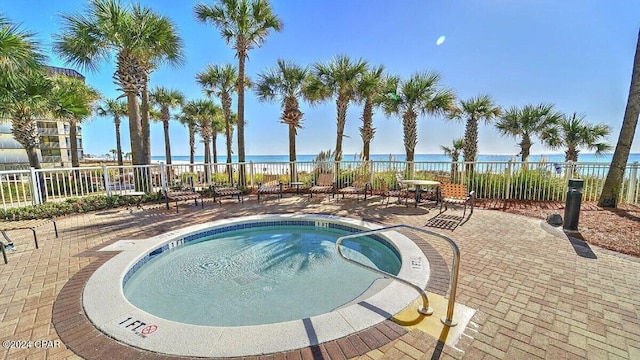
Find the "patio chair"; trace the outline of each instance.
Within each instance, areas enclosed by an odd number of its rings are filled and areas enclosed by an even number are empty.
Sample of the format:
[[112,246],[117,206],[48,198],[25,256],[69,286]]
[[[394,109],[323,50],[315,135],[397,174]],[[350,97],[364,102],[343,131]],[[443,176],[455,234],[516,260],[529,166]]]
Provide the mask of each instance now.
[[215,184],[210,186],[213,193],[214,202],[218,201],[222,206],[222,197],[228,196],[231,197],[237,197],[239,202],[243,203],[243,193],[237,185],[222,184],[218,185]]
[[452,183],[451,179],[451,176],[443,175],[436,175],[435,177],[435,181],[437,181],[441,183],[442,184],[450,184]]
[[400,182],[404,180],[404,176],[401,172],[397,172],[395,175],[396,181],[396,189],[402,189],[409,193],[411,193],[415,199],[417,189],[414,187],[410,187]]
[[314,193],[327,193],[328,197],[330,193],[333,198],[335,195],[335,188],[334,177],[333,173],[322,173],[318,175],[317,182],[313,182],[312,185],[309,189],[309,199],[311,199]]
[[175,201],[176,213],[180,212],[179,211],[178,203],[181,201],[194,200],[197,207],[198,203],[198,199],[200,199],[202,209],[204,205],[204,203],[202,194],[198,192],[192,187],[191,188],[187,187],[179,190],[167,190],[165,195],[166,207],[168,210],[170,207],[170,202]]
[[0,250],[3,256],[5,264],[9,263],[8,262],[5,249],[13,249],[13,243],[10,239],[6,233],[7,231],[27,229],[32,230],[35,246],[37,250],[39,247],[37,239],[36,228],[46,224],[52,223],[55,231],[56,239],[58,236],[58,232],[56,223],[54,219],[51,218],[49,219],[22,220],[16,221],[0,221],[0,231],[2,235],[7,242],[6,246],[1,240],[0,243]]
[[263,175],[263,181],[258,183],[258,203],[260,200],[261,195],[272,194],[277,194],[278,201],[282,198],[283,188],[283,183],[279,179],[279,175]]
[[440,186],[443,184],[451,184],[451,178],[450,176],[442,175],[436,175],[435,177],[435,181],[439,182],[440,184],[441,185],[434,188],[432,187],[428,189],[422,191],[422,194],[425,194],[426,199],[431,200],[438,202],[440,201],[441,194],[440,193]]
[[447,204],[464,205],[463,216],[465,216],[467,204],[471,205],[470,206],[470,217],[473,212],[474,202],[475,198],[475,194],[473,191],[469,192],[466,185],[462,184],[441,184],[440,188],[441,190],[441,196],[440,213],[444,212],[443,211],[443,206],[446,211],[448,209]]
[[354,180],[352,185],[339,189],[338,192],[342,194],[342,198],[344,199],[345,194],[356,194],[356,201],[359,202],[359,195],[362,194],[364,195],[364,200],[366,200],[368,191],[372,191],[368,179],[369,176],[365,174],[366,175],[357,175]]
[[405,200],[405,206],[409,207],[408,206],[408,199],[410,195],[406,188],[400,188],[390,189],[386,181],[380,178],[380,184],[381,184],[383,200],[382,199],[383,204],[386,197],[387,201],[386,208],[389,205],[390,197],[397,197],[397,203],[400,203],[400,201],[403,197]]

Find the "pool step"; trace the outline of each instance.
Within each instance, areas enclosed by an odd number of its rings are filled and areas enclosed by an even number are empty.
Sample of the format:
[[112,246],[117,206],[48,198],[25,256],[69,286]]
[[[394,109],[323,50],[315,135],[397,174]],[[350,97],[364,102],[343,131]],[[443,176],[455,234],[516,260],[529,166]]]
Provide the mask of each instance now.
[[455,304],[453,320],[457,321],[457,325],[453,327],[446,326],[441,322],[441,318],[445,317],[447,309],[447,299],[437,294],[428,293],[429,305],[434,311],[433,315],[427,316],[419,313],[418,309],[422,304],[422,299],[417,299],[403,310],[390,319],[408,330],[418,329],[436,338],[440,341],[454,348],[476,311],[476,310],[458,303]]

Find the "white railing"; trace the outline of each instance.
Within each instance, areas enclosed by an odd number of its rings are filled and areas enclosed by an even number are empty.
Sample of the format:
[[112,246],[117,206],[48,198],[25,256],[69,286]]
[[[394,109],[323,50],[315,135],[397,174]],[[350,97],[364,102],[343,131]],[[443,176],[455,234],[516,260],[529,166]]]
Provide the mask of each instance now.
[[[566,163],[476,162],[472,163],[379,161],[343,161],[339,162],[274,162],[246,163],[245,184],[247,189],[253,189],[267,177],[271,180],[277,178],[286,185],[294,181],[304,183],[301,189],[310,186],[320,172],[333,172],[336,188],[351,185],[357,176],[367,175],[373,191],[380,190],[382,179],[392,187],[396,185],[396,173],[401,173],[407,179],[435,179],[446,177],[455,183],[464,183],[481,199],[503,199],[542,201],[565,201],[568,178],[584,178],[583,201],[597,201],[603,186],[609,167],[609,163]],[[57,201],[91,195],[122,195],[132,191],[154,192],[169,188],[192,187],[202,191],[212,184],[228,183],[239,184],[239,163],[196,164],[159,164],[151,165],[105,166],[0,171],[0,199],[4,208],[37,204],[46,201]],[[619,202],[636,204],[640,202],[639,164],[635,162],[626,167],[625,176],[622,184]]]

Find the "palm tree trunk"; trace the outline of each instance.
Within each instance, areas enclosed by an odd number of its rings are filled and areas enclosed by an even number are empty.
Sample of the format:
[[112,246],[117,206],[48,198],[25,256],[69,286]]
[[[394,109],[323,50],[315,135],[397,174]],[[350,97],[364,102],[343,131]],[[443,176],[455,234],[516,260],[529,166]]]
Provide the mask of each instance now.
[[342,142],[344,134],[344,129],[346,121],[346,115],[348,104],[348,100],[344,99],[343,95],[339,95],[336,101],[337,111],[337,132],[335,152],[335,161],[341,161],[342,157]]
[[229,165],[232,161],[232,142],[231,119],[231,98],[228,93],[223,93],[221,97],[224,119],[225,117],[225,126],[226,148],[226,161]]
[[240,187],[245,187],[245,169],[244,165],[245,159],[244,125],[245,82],[245,72],[246,50],[238,50],[238,57],[239,64],[238,69],[238,85],[237,89],[238,97],[237,125],[238,153],[238,161],[240,164],[238,168],[239,182]]
[[30,166],[36,169],[40,169],[41,165],[37,154],[37,149],[35,148],[27,148],[24,150],[26,150]]
[[210,178],[210,169],[209,167],[211,163],[210,150],[210,141],[208,135],[207,137],[203,137],[204,147],[204,152],[205,174],[205,182],[209,184]]
[[231,114],[231,98],[228,93],[223,93],[221,97],[224,119],[225,117],[225,126],[226,148],[226,164],[227,162],[226,170],[228,178],[229,183],[232,183],[232,169],[230,164],[232,163],[232,137]]
[[115,126],[116,144],[117,156],[118,166],[123,166],[123,158],[121,141],[120,126],[120,120],[121,119],[117,118],[114,120]]
[[527,136],[525,135],[522,140],[520,144],[521,150],[521,160],[523,163],[528,161],[528,157],[530,156],[530,149],[532,145],[531,139]]
[[144,88],[142,92],[141,111],[141,134],[142,140],[143,162],[145,164],[151,164],[150,146],[150,131],[149,108],[149,95],[147,85],[145,82]]
[[170,141],[169,130],[169,119],[168,117],[163,119],[164,136],[165,144],[165,150],[166,164],[172,164],[171,155]]
[[195,162],[195,131],[193,123],[188,125],[189,137],[190,161],[191,166],[190,167],[190,172],[192,172],[192,174],[194,170],[193,165]]
[[467,169],[472,175],[474,171],[474,162],[476,161],[478,144],[478,121],[472,116],[466,121],[464,140],[465,138],[465,144],[463,150],[463,158],[467,165]]
[[143,164],[143,158],[141,134],[140,119],[140,111],[136,94],[130,91],[127,95],[128,102],[129,122],[130,137],[132,158],[132,163],[135,165],[139,165]]
[[297,132],[296,127],[290,124],[288,127],[289,129],[289,150],[290,172],[290,182],[297,181],[297,172],[295,164],[297,155],[296,152],[296,136]]
[[577,162],[578,156],[578,152],[575,146],[569,146],[567,150],[565,152],[565,162],[574,161],[572,162]]
[[291,125],[288,126],[289,130],[289,161],[291,162],[295,162],[297,157],[296,150],[296,136],[297,132],[295,127]]
[[403,138],[406,154],[406,161],[414,161],[414,155],[415,147],[417,143],[417,122],[416,124],[417,115],[413,111],[409,110],[403,115]]
[[373,108],[373,103],[371,99],[367,98],[364,105],[362,119],[363,125],[360,129],[361,137],[363,141],[363,160],[368,161],[370,157],[370,143],[374,136],[375,130],[372,126]]
[[622,126],[611,164],[597,206],[613,208],[617,207],[617,203],[621,190],[624,178],[624,174],[635,132],[640,112],[640,32],[639,32],[634,59],[630,88]]
[[77,122],[74,118],[69,120],[70,130],[69,135],[70,139],[71,155],[71,159],[72,167],[79,167],[78,149],[77,142]]

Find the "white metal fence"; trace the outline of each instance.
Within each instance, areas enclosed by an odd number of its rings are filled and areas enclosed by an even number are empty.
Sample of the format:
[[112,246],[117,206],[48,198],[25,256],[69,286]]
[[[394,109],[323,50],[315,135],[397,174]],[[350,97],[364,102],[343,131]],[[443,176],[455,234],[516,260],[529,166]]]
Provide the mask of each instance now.
[[[152,192],[187,186],[202,190],[213,184],[228,183],[238,184],[239,166],[245,166],[245,184],[248,189],[256,188],[261,181],[277,179],[285,185],[295,182],[304,183],[300,188],[311,186],[319,173],[333,173],[337,188],[352,184],[356,176],[367,176],[374,191],[380,190],[382,181],[396,187],[396,173],[401,173],[405,179],[437,180],[446,177],[450,182],[467,184],[470,190],[474,190],[479,199],[505,199],[543,201],[565,201],[568,178],[580,178],[584,180],[583,201],[597,201],[609,168],[609,163],[488,162],[460,163],[445,162],[361,161],[344,161],[340,162],[288,162],[213,164],[156,164],[140,166],[108,166],[0,171],[0,197],[3,208],[32,205],[48,201],[61,201],[69,198],[93,195],[124,195],[133,191]],[[638,173],[638,162],[626,166],[619,202],[637,204],[640,196]]]

